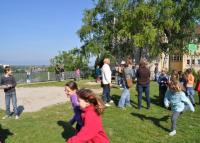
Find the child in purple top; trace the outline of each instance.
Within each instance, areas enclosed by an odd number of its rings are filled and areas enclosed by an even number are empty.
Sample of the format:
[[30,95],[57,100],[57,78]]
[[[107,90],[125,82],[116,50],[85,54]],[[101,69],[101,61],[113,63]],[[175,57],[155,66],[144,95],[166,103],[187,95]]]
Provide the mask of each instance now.
[[76,125],[76,131],[79,132],[81,128],[83,123],[82,124],[81,114],[82,110],[81,112],[80,107],[78,102],[78,98],[76,92],[78,89],[76,82],[72,81],[71,81],[65,84],[65,91],[66,95],[70,97],[70,100],[74,111],[74,115],[72,119],[68,122],[72,125],[76,122],[77,122]]

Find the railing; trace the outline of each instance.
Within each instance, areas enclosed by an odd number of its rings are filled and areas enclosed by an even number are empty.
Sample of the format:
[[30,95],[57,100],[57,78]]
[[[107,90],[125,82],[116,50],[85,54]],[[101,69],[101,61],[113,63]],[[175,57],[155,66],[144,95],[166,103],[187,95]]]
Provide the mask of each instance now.
[[[62,73],[58,75],[55,74],[55,72],[32,72],[29,77],[26,72],[22,73],[13,73],[14,76],[17,83],[30,83],[39,82],[54,81],[59,80],[63,81],[61,80],[72,79],[76,79],[76,76],[74,71],[67,71],[62,74]],[[91,70],[87,70],[89,71],[81,71],[80,79],[81,78],[86,78],[92,75],[93,71]],[[3,73],[0,73],[0,77],[4,76],[3,75]]]

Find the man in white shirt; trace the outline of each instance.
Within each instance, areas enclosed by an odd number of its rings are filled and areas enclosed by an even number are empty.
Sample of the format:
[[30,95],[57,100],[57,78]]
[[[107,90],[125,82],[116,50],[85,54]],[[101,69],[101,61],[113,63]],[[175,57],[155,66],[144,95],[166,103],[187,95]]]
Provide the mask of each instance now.
[[109,64],[110,64],[110,60],[109,58],[105,58],[104,61],[104,66],[103,64],[101,71],[102,69],[102,82],[103,86],[102,84],[103,88],[103,101],[104,101],[106,106],[110,106],[111,105],[107,103],[113,103],[113,100],[112,102],[110,94],[111,80],[111,70]]

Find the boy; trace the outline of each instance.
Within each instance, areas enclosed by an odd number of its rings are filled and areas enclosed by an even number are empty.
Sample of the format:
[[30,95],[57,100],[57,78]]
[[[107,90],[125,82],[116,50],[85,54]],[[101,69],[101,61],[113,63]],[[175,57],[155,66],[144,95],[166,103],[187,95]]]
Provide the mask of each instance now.
[[166,72],[164,68],[163,70],[162,68],[161,73],[158,79],[159,89],[159,98],[160,104],[163,108],[164,106],[164,97],[168,87],[169,78],[168,77],[166,74]]
[[14,76],[12,75],[12,71],[10,67],[8,66],[6,66],[4,70],[4,75],[1,80],[1,85],[5,87],[4,89],[5,95],[6,112],[6,115],[1,119],[5,119],[11,116],[10,109],[10,99],[12,99],[12,102],[14,111],[15,119],[19,119],[18,115],[17,106],[16,89],[15,91],[16,82]]

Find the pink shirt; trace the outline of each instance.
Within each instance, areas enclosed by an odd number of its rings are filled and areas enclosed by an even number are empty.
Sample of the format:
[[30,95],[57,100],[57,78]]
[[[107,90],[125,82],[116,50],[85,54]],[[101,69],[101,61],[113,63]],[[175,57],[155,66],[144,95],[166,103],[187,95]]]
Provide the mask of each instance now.
[[101,118],[95,111],[95,110],[94,106],[90,105],[92,106],[88,106],[84,111],[83,110],[82,117],[84,124],[80,131],[74,136],[68,139],[67,143],[110,143],[108,138],[102,126],[102,123]]

